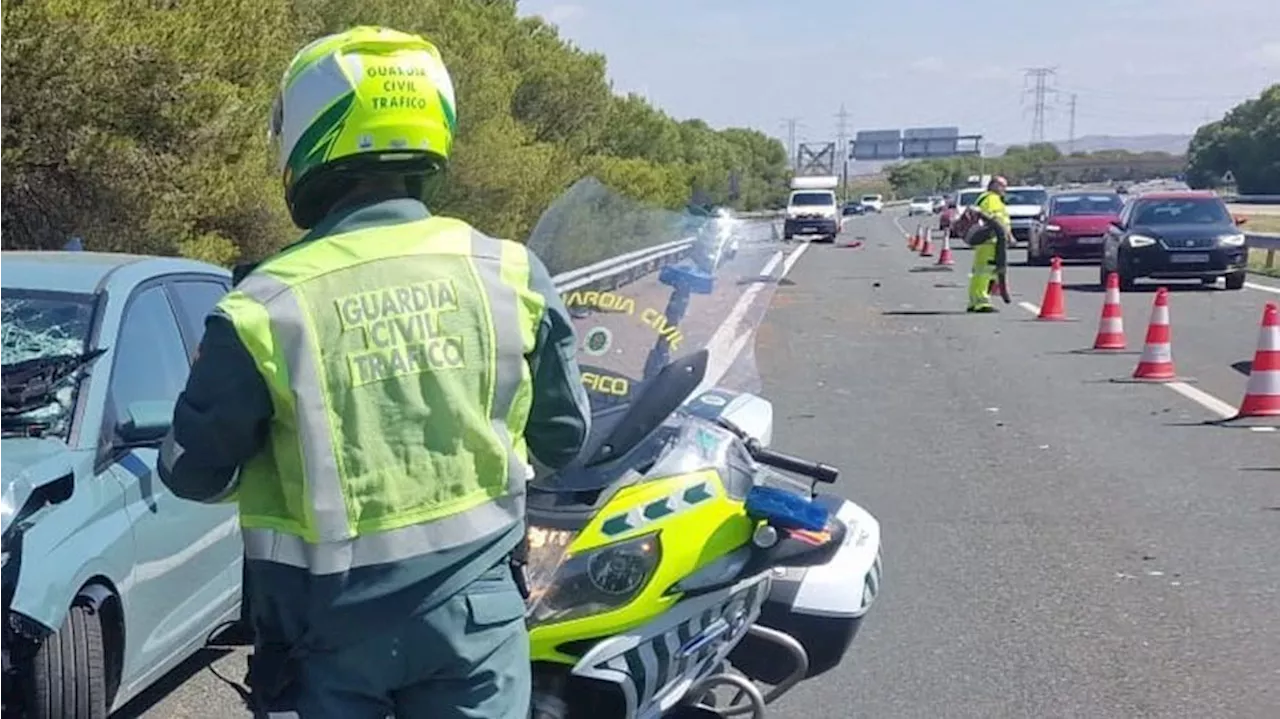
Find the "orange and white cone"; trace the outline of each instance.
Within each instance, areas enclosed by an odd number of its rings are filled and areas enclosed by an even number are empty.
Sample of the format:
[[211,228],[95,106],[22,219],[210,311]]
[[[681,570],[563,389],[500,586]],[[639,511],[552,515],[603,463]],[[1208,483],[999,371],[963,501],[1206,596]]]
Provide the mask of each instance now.
[[1094,345],[1092,350],[1099,351],[1110,351],[1125,350],[1127,343],[1123,326],[1123,314],[1120,302],[1119,278],[1117,273],[1111,272],[1107,276],[1105,297]]
[[922,227],[920,231],[922,239],[922,243],[920,249],[919,256],[924,257],[931,257],[933,256],[930,230]]
[[1256,350],[1244,396],[1235,418],[1280,416],[1280,310],[1275,303],[1266,303]]
[[949,235],[944,234],[941,250],[936,264],[940,266],[949,266],[954,264],[954,260],[952,254]]
[[1052,259],[1049,280],[1046,287],[1037,319],[1044,321],[1060,321],[1068,319],[1065,312],[1065,301],[1062,276],[1062,260],[1055,255]]
[[1156,382],[1170,382],[1178,379],[1172,358],[1171,331],[1167,288],[1161,287],[1157,291],[1141,357],[1133,375],[1133,379]]
[[913,233],[908,233],[907,237],[908,241],[907,246],[910,251],[915,252],[919,250],[919,233],[917,227],[917,231]]

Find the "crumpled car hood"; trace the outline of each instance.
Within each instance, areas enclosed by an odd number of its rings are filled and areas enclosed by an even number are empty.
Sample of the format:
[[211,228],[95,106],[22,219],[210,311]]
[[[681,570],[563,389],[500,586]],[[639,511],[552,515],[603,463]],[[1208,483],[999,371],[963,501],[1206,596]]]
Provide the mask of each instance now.
[[44,438],[6,438],[0,446],[0,480],[2,487],[0,494],[2,525],[0,532],[7,532],[14,517],[35,490],[74,471],[73,454],[61,440]]

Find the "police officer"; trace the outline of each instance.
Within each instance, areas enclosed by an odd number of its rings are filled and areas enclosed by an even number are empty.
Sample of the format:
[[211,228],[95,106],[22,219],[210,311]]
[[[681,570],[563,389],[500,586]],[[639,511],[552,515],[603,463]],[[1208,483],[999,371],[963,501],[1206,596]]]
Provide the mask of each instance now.
[[[982,226],[970,232],[970,243],[973,247],[973,260],[968,295],[968,312],[985,313],[998,312],[990,300],[991,289],[996,279],[996,266],[998,246],[1002,235]],[[987,188],[975,201],[974,207],[1001,224],[1005,230],[1004,236],[1011,237],[1011,221],[1003,199],[1007,190],[1007,180],[1001,176],[995,176],[989,182]]]
[[288,207],[305,237],[255,267],[214,309],[161,453],[161,478],[177,496],[201,502],[237,501],[248,569],[247,597],[258,634],[248,680],[260,712],[289,709],[305,719],[408,717],[524,719],[529,708],[530,670],[524,603],[508,559],[524,537],[524,485],[532,475],[530,453],[551,469],[564,466],[578,454],[589,430],[589,408],[575,360],[575,333],[544,265],[520,244],[487,237],[461,221],[429,215],[422,197],[448,161],[457,125],[453,86],[436,47],[418,36],[375,27],[358,27],[319,39],[299,51],[285,72],[269,125]]

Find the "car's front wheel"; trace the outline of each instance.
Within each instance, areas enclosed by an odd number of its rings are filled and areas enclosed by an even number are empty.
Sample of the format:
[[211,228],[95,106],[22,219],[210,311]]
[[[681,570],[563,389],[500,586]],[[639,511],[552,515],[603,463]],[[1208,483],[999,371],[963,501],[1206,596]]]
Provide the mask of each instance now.
[[1237,272],[1225,276],[1225,288],[1228,290],[1243,290],[1247,276],[1245,272]]
[[28,716],[34,719],[61,719],[68,716],[83,719],[106,719],[108,707],[108,670],[101,614],[91,607],[77,604],[70,608],[61,627],[44,641],[35,655],[30,666],[27,699]]

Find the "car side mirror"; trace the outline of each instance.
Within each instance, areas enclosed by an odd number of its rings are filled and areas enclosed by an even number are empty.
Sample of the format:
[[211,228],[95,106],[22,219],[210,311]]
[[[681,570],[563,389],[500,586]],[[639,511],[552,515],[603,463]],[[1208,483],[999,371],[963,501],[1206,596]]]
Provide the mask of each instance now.
[[1233,219],[1238,226],[1244,226],[1248,221],[1248,217],[1243,215],[1236,215]]
[[170,401],[140,401],[129,404],[126,410],[126,416],[116,428],[117,435],[124,444],[131,446],[151,444],[160,441],[171,429],[175,403]]

